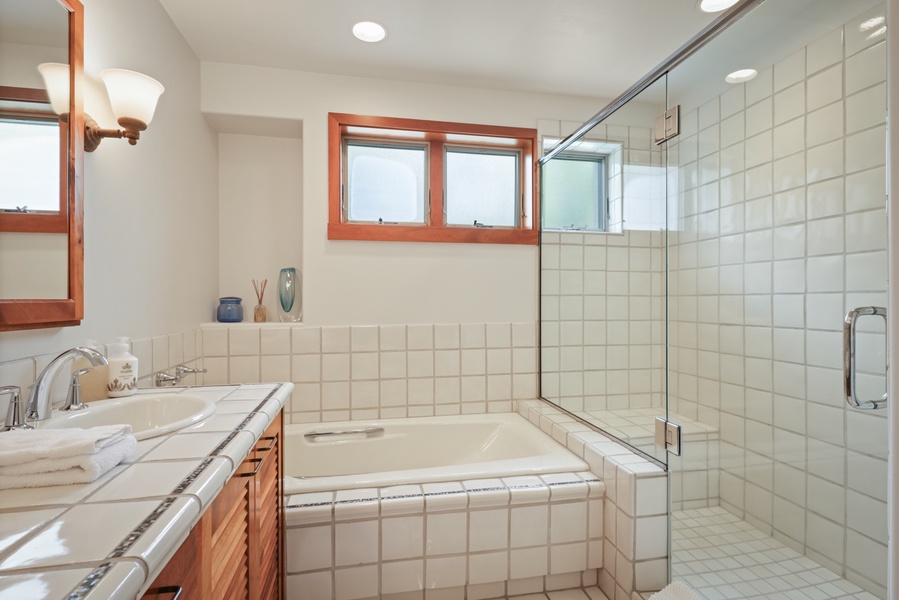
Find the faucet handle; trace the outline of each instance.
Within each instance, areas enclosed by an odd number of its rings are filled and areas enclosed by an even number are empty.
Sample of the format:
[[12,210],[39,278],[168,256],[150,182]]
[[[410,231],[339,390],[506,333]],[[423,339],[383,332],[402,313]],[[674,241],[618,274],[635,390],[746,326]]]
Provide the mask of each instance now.
[[201,369],[188,367],[183,364],[179,364],[175,369],[175,373],[179,380],[186,375],[191,374],[198,374],[207,372],[206,368]]
[[86,409],[87,405],[83,403],[80,388],[80,377],[85,374],[93,370],[93,368],[83,368],[73,373],[67,395],[66,401],[63,407],[58,410],[65,411],[74,411]]
[[3,426],[0,431],[8,431],[14,429],[33,429],[33,427],[27,424],[25,418],[25,407],[21,393],[21,389],[17,386],[2,386],[0,389],[0,395],[9,394],[10,398],[6,419]]

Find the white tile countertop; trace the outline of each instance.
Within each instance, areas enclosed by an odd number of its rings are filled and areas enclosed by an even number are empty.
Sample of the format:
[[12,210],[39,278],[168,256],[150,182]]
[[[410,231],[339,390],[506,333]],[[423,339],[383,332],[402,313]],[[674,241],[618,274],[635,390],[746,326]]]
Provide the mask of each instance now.
[[166,389],[170,392],[206,397],[216,402],[216,412],[208,419],[176,432],[140,441],[131,457],[91,484],[5,490],[0,495],[0,600],[44,599],[57,600],[133,599],[139,596],[157,575],[290,397],[292,383],[218,386]]

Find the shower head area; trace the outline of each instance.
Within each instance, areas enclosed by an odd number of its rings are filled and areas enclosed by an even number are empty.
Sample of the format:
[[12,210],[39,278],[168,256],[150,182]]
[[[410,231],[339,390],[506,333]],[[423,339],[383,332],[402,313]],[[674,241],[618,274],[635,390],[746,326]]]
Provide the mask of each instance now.
[[[881,2],[766,0],[739,4],[583,126],[541,121],[540,346],[540,397],[665,466],[669,475],[670,579],[683,579],[704,598],[767,598],[797,590],[817,598],[887,598],[887,485],[886,314],[875,309],[887,306],[886,127],[886,6]],[[847,376],[859,402],[848,404],[845,393]]]

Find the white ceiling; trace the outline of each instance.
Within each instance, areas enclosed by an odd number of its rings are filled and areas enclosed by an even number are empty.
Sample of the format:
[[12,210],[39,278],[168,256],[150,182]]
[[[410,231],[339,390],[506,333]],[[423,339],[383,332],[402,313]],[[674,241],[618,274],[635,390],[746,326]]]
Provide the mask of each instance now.
[[[546,92],[608,99],[619,95],[715,18],[697,9],[695,0],[443,0],[160,0],[201,61],[231,63],[307,71],[532,92]],[[359,20],[374,20],[388,27],[388,39],[375,45],[354,39],[350,27]]]

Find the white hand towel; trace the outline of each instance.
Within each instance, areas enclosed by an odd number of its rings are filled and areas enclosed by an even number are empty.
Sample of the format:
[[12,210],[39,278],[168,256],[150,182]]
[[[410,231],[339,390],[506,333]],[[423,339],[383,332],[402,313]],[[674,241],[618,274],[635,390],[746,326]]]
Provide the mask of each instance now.
[[0,433],[0,467],[4,467],[31,462],[38,459],[52,459],[94,454],[103,448],[118,441],[121,437],[131,433],[131,425],[110,425],[81,429],[47,429],[25,430],[17,429]]
[[701,600],[700,596],[693,591],[688,585],[681,581],[676,580],[660,591],[650,596],[650,600]]
[[131,435],[121,435],[113,442],[105,445],[96,453],[53,459],[45,458],[36,460],[31,463],[0,467],[0,489],[8,489],[28,487],[38,487],[92,482],[107,472],[133,453],[137,440]]

